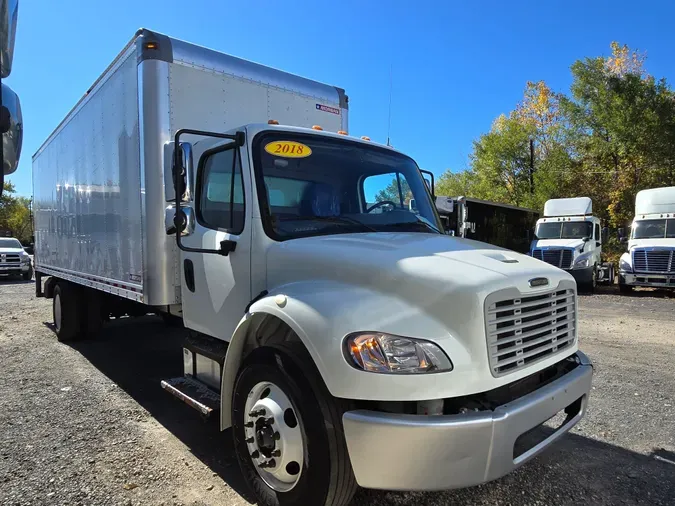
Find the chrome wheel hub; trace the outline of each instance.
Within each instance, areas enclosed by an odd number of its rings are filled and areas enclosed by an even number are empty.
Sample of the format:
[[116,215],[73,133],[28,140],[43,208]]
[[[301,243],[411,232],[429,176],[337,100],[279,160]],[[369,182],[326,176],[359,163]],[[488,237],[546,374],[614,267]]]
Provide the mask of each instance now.
[[268,382],[260,382],[251,389],[246,400],[244,419],[244,436],[253,464],[261,478],[274,490],[280,492],[287,492],[295,486],[300,478],[304,460],[305,443],[302,435],[299,416],[287,395],[275,384]]

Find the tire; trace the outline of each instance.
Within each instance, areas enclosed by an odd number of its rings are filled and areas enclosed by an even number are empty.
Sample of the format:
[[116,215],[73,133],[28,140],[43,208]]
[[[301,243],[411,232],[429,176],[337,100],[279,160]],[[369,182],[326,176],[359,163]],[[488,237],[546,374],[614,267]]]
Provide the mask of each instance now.
[[30,281],[33,277],[33,271],[32,267],[31,267],[28,272],[24,273],[21,274],[23,280],[26,281]]
[[[342,415],[347,407],[346,402],[335,398],[330,395],[307,352],[302,348],[299,355],[297,350],[262,348],[252,354],[239,371],[234,390],[232,413],[234,445],[242,473],[261,506],[343,506],[349,503],[358,487],[351,466],[342,427]],[[290,409],[276,411],[285,413],[281,420],[275,415],[275,409],[268,410],[265,414],[255,411],[262,399],[278,409],[274,396],[286,395],[293,413],[289,423],[286,414]],[[280,447],[274,442],[267,446],[260,446],[259,433],[267,428],[268,420],[273,420],[269,426],[280,441]],[[260,462],[267,464],[276,459],[267,460],[270,448],[281,450],[276,456],[280,463],[279,468],[261,469]],[[274,482],[275,478],[264,473],[282,473],[285,468],[287,478],[292,481],[294,468],[299,470],[295,483]],[[300,446],[286,443],[296,441],[300,433]],[[289,454],[301,456],[300,461],[290,459]],[[249,412],[246,407],[255,402],[254,411]],[[255,423],[254,428],[245,428],[244,423]],[[255,453],[259,450],[261,456],[254,462]],[[298,364],[312,364],[301,368]],[[262,384],[267,390],[258,390]],[[297,428],[291,424],[295,419]],[[301,360],[290,358],[300,356]],[[266,414],[273,416],[265,419]]]
[[79,288],[67,282],[59,281],[54,288],[53,297],[53,311],[54,329],[58,341],[63,342],[70,342],[76,340],[82,336],[83,323],[82,319],[81,312],[78,308],[81,304],[82,300]]

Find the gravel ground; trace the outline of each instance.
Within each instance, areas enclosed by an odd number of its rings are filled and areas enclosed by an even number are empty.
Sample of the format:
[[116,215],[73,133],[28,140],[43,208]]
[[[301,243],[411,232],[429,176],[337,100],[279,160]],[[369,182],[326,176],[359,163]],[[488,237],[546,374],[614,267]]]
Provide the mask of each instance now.
[[[181,375],[180,331],[165,326],[156,317],[110,322],[97,339],[68,346],[57,342],[51,330],[51,301],[33,298],[33,284],[0,279],[0,428],[0,505],[242,505],[252,503],[234,458],[229,430],[221,434],[214,421],[203,422],[194,410],[173,399],[159,388],[160,379]],[[353,505],[481,505],[644,504],[675,504],[675,297],[648,290],[624,297],[608,289],[600,294],[580,298],[580,333],[583,349],[596,362],[596,374],[590,408],[586,419],[550,451],[499,481],[470,489],[437,493],[389,493],[360,490]]]

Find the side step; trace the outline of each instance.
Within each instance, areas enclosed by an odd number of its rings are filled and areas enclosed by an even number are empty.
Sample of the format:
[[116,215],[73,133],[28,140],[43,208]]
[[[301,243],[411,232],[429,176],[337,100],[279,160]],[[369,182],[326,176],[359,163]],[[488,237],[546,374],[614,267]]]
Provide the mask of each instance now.
[[218,411],[220,407],[220,395],[216,392],[209,388],[201,382],[190,377],[184,377],[179,377],[161,381],[162,388],[198,411],[205,417],[209,417],[214,411]]

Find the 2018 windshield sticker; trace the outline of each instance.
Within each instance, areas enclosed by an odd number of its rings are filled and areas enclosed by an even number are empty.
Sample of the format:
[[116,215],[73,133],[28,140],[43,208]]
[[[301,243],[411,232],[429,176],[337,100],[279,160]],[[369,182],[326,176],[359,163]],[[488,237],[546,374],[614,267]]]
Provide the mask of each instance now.
[[310,156],[313,153],[310,147],[301,143],[293,141],[275,141],[266,144],[264,148],[266,152],[275,156],[289,158],[302,158]]

